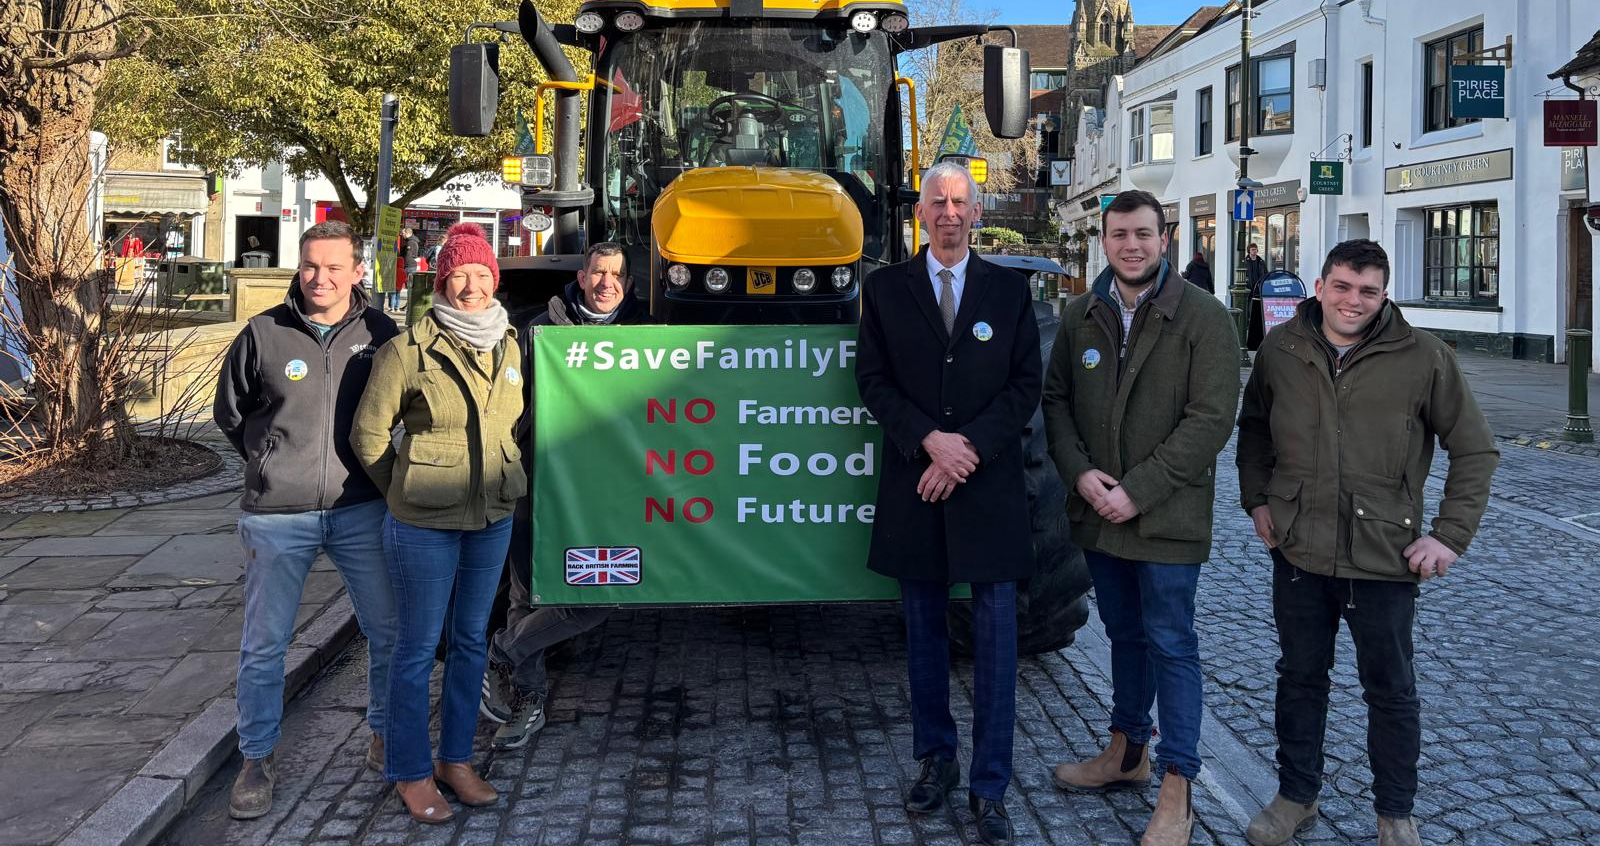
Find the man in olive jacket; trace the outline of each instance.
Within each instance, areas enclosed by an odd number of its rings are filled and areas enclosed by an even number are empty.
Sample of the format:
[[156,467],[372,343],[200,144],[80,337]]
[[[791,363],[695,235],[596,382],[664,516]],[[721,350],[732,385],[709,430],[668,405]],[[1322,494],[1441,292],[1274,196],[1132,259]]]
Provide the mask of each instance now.
[[1193,822],[1188,786],[1201,770],[1198,746],[1202,706],[1202,681],[1194,623],[1194,599],[1201,565],[1210,555],[1215,459],[1230,435],[1239,391],[1238,338],[1224,307],[1211,295],[1186,282],[1162,259],[1168,239],[1160,202],[1145,191],[1119,193],[1104,213],[1102,242],[1109,264],[1090,290],[1066,306],[1044,384],[1043,407],[1050,453],[1063,479],[1073,486],[1066,503],[1074,539],[1084,550],[1095,589],[1097,607],[1112,645],[1113,707],[1110,745],[1091,761],[1062,763],[1054,772],[1055,784],[1069,790],[1138,789],[1148,785],[1152,703],[1159,701],[1162,740],[1156,757],[1164,773],[1159,801],[1142,842],[1148,846],[1188,843]]
[[[1274,560],[1273,601],[1282,654],[1276,700],[1280,794],[1251,822],[1246,839],[1258,846],[1275,846],[1315,826],[1335,637],[1341,616],[1350,627],[1368,711],[1368,746],[1381,846],[1419,843],[1412,812],[1420,744],[1420,704],[1415,690],[1412,639],[1418,582],[1444,575],[1470,544],[1485,508],[1498,455],[1490,430],[1449,348],[1429,333],[1411,328],[1386,294],[1390,265],[1381,245],[1362,239],[1340,243],[1329,253],[1316,284],[1316,298],[1303,302],[1295,317],[1266,336],[1247,387],[1239,424],[1238,459],[1242,504]],[[1442,501],[1429,533],[1422,534],[1424,490],[1437,438],[1451,457]]]

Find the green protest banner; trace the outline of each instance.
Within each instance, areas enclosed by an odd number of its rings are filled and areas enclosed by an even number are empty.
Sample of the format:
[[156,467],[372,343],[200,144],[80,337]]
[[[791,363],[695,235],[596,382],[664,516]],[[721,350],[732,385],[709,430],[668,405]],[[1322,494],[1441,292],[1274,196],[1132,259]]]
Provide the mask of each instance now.
[[854,378],[855,326],[644,326],[640,327],[537,327],[531,340],[535,401],[532,592],[536,604],[615,604],[740,603],[876,600],[898,598],[896,582],[869,572],[865,565],[882,449],[880,428],[859,400]]
[[977,146],[975,137],[960,104],[957,103],[947,122],[934,158],[946,154],[973,156],[977,154]]

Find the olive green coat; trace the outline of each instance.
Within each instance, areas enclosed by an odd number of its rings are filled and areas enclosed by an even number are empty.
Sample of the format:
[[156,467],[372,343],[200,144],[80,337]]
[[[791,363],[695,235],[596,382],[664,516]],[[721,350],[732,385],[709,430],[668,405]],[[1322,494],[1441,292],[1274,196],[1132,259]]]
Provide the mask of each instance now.
[[[438,326],[430,311],[405,333],[392,339],[376,353],[367,387],[356,410],[351,440],[355,453],[385,497],[394,519],[419,527],[453,530],[477,530],[512,514],[517,499],[526,493],[527,482],[514,429],[523,408],[523,383],[513,328],[491,353],[478,353]],[[391,434],[397,422],[405,429],[397,452]]]
[[1401,551],[1422,534],[1424,485],[1430,471],[1436,438],[1450,456],[1443,497],[1429,533],[1459,555],[1467,550],[1484,512],[1499,454],[1492,433],[1450,349],[1434,335],[1408,325],[1397,306],[1388,302],[1367,336],[1336,366],[1337,352],[1322,335],[1320,302],[1314,299],[1303,302],[1295,317],[1266,335],[1246,389],[1239,423],[1238,462],[1242,505],[1247,512],[1265,503],[1273,519],[1273,541],[1291,564],[1309,572],[1342,578],[1417,581]]
[[[1103,273],[1090,291],[1066,305],[1044,384],[1043,407],[1050,454],[1069,491],[1067,506],[1074,541],[1084,548],[1131,560],[1170,563],[1198,563],[1209,558],[1215,490],[1215,459],[1232,433],[1240,386],[1238,337],[1225,309],[1211,294],[1186,283],[1163,261],[1161,288],[1139,307],[1132,323],[1126,359],[1119,360],[1123,333],[1119,307],[1112,298],[1110,270]],[[1074,489],[1079,476],[1093,467],[1117,479],[1140,513],[1121,525],[1104,521]]]

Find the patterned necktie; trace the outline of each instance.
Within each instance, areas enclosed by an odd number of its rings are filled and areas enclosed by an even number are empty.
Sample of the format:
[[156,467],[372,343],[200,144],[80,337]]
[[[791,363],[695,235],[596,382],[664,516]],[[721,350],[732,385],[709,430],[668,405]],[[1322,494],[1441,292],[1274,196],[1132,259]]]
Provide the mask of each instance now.
[[946,268],[941,268],[938,274],[941,286],[940,291],[940,309],[943,322],[948,334],[952,333],[955,321],[956,309],[955,294],[953,286],[953,272]]

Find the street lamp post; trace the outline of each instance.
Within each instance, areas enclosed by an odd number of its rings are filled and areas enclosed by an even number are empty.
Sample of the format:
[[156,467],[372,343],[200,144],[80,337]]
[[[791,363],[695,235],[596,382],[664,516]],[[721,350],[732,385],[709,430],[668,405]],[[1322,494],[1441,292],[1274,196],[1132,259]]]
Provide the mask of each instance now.
[[[1261,184],[1249,178],[1249,158],[1254,152],[1248,145],[1250,134],[1250,80],[1251,19],[1253,15],[1253,0],[1246,0],[1242,13],[1241,42],[1241,58],[1239,80],[1239,178],[1236,185],[1241,191]],[[1246,260],[1250,221],[1238,220],[1236,224],[1234,282],[1231,293],[1233,307],[1231,311],[1235,317],[1242,364],[1249,364],[1247,341],[1249,322],[1249,295]]]

